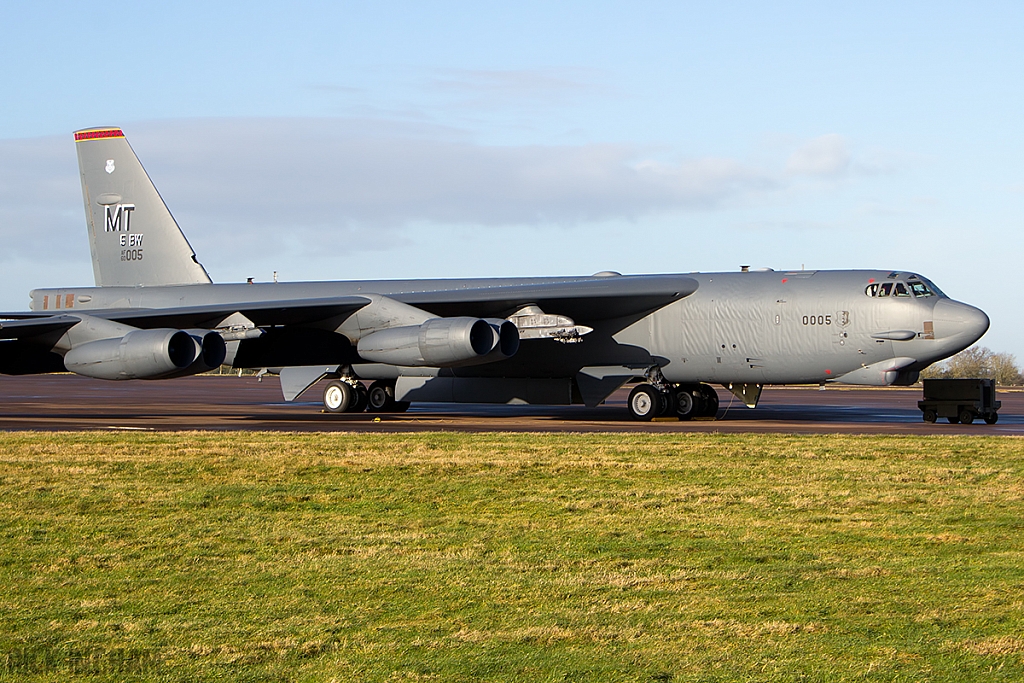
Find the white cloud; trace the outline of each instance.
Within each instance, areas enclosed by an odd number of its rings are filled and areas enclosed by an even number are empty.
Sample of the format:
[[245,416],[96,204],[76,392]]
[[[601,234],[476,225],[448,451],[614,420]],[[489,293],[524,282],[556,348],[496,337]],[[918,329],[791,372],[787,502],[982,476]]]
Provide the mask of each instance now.
[[309,244],[367,247],[414,225],[438,224],[492,227],[550,224],[568,226],[609,219],[634,219],[652,213],[719,206],[780,185],[775,175],[728,159],[699,159],[670,164],[643,160],[637,147],[610,144],[499,146],[479,145],[457,130],[420,124],[340,119],[226,119],[150,123],[125,131],[174,212],[182,220],[216,227],[237,241],[239,235],[271,240],[300,237]]
[[[726,158],[697,158],[670,163],[650,159],[636,146],[608,144],[499,146],[475,143],[464,131],[421,123],[344,119],[197,119],[138,123],[124,131],[202,260],[212,253],[248,258],[254,254],[331,255],[337,257],[409,247],[416,239],[430,239],[435,226],[465,226],[501,245],[516,227],[557,226],[568,229],[608,221],[633,221],[657,214],[748,206],[769,194],[784,191],[790,182],[786,173]],[[88,252],[74,143],[68,136],[0,141],[0,259],[67,259]],[[832,135],[814,139],[791,156],[787,172],[823,175],[840,172],[850,162],[842,136]]]
[[88,248],[85,226],[85,218],[73,138],[69,136],[0,141],[0,262],[15,258],[63,259]]
[[824,177],[833,177],[843,175],[851,165],[851,158],[844,136],[837,134],[826,134],[811,140],[792,153],[787,162],[786,169],[790,174]]

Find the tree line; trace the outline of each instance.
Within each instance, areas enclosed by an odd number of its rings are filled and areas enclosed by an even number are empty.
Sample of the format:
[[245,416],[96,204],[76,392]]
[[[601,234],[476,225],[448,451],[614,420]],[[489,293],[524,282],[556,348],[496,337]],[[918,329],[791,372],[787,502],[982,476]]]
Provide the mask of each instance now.
[[984,346],[972,346],[942,362],[934,364],[921,372],[921,379],[950,378],[994,378],[997,385],[1006,386],[1024,384],[1024,375],[1017,365],[1015,355],[1007,353],[997,353]]

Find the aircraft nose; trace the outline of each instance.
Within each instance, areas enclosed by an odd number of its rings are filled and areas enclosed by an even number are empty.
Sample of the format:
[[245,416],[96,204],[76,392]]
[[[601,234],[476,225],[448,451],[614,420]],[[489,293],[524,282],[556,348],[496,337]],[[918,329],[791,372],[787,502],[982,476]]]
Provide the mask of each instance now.
[[941,299],[936,304],[933,311],[935,338],[956,342],[959,347],[966,348],[976,341],[988,330],[990,322],[988,316],[980,309],[963,303],[947,299]]

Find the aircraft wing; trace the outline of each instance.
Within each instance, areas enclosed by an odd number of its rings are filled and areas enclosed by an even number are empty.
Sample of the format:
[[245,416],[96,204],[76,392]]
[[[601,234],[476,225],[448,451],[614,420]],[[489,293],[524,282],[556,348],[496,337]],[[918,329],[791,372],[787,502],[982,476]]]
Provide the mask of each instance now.
[[80,318],[68,315],[40,314],[36,315],[24,314],[11,314],[3,317],[17,317],[22,319],[10,320],[0,320],[0,339],[21,339],[33,337],[56,331],[63,331],[80,322]]
[[[175,328],[209,328],[219,323],[226,317],[236,312],[242,314],[257,326],[294,325],[306,324],[352,313],[370,303],[370,299],[360,296],[343,296],[326,298],[255,302],[240,302],[168,308],[96,309],[80,309],[77,313],[148,329],[164,327]],[[0,322],[0,338],[23,338],[73,326],[81,320],[74,314],[55,315],[51,313],[24,312],[20,313],[0,313],[0,318],[17,318]]]
[[[526,305],[536,305],[549,312],[569,316],[578,322],[595,321],[644,315],[695,292],[699,286],[697,280],[683,275],[635,275],[561,280],[553,282],[517,284],[499,284],[484,287],[389,293],[385,296],[422,309],[437,316],[507,317]],[[233,302],[168,308],[82,309],[75,312],[143,328],[212,328],[232,313],[240,313],[259,327],[310,324],[351,314],[372,302],[365,296],[349,295],[335,297],[249,302]],[[0,318],[16,318],[20,319],[0,323],[0,338],[24,338],[71,327],[80,320],[75,314],[56,315],[40,312],[0,314]]]
[[347,315],[369,304],[371,299],[360,296],[343,296],[339,297],[256,302],[240,302],[170,308],[142,309],[129,309],[87,312],[99,317],[143,328],[170,327],[212,327],[231,314],[239,312],[258,326],[295,325],[312,323],[339,316]]
[[443,317],[465,315],[483,317],[506,317],[527,305],[534,304],[549,312],[569,316],[578,322],[602,320],[649,313],[695,292],[699,285],[695,279],[682,275],[635,275],[627,276],[592,277],[549,283],[514,285],[499,285],[479,288],[399,293],[387,296]]

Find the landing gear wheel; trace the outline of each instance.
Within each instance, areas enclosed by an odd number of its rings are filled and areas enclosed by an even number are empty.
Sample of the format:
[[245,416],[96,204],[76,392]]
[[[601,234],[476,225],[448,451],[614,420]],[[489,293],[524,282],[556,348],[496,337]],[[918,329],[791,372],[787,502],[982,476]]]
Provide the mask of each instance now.
[[931,409],[927,409],[923,411],[923,420],[928,423],[935,423],[938,417],[936,411]]
[[671,416],[675,414],[676,410],[676,397],[672,391],[663,391],[658,392],[659,400],[657,416],[662,417]]
[[653,419],[659,410],[659,392],[652,385],[646,384],[640,384],[633,389],[630,393],[627,403],[628,408],[633,419],[639,421],[649,421]]
[[973,423],[975,416],[973,412],[968,409],[965,409],[960,412],[959,416],[959,420],[961,424],[968,425]]
[[370,412],[393,412],[395,409],[394,390],[394,386],[386,382],[378,380],[371,384],[368,393],[368,405],[367,410]]
[[704,402],[702,397],[702,393],[698,387],[684,385],[678,388],[675,393],[676,403],[676,415],[683,420],[688,420],[693,417],[701,415],[704,408]]
[[357,383],[354,392],[353,400],[347,412],[362,412],[366,409],[368,402],[368,393],[366,387],[361,383]]
[[326,385],[323,396],[323,402],[325,410],[332,413],[340,413],[348,411],[355,397],[355,392],[349,384],[337,380],[333,380]]
[[704,408],[700,415],[704,417],[716,417],[720,401],[716,390],[711,386],[703,383],[700,387],[702,397],[704,400]]
[[992,412],[994,413],[989,414],[984,417],[984,421],[989,425],[996,424],[998,420],[998,413]]

